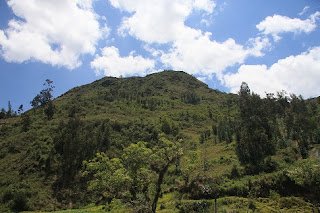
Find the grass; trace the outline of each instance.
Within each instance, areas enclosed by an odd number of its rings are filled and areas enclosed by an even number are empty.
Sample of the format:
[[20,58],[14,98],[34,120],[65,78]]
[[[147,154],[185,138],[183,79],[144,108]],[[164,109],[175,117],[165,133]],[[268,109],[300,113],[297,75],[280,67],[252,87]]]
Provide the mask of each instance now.
[[[104,206],[89,206],[87,207],[86,207],[82,209],[71,209],[67,210],[53,211],[51,212],[58,213],[88,213],[92,212],[99,213],[104,213],[106,212],[104,208]],[[44,211],[24,211],[24,213],[44,213]]]

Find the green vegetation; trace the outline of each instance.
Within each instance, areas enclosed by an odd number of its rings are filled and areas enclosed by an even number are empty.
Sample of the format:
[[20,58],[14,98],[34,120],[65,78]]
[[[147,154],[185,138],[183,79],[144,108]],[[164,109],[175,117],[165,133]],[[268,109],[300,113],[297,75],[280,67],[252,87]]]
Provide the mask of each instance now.
[[53,81],[47,80],[42,91],[31,102],[34,108],[23,113],[23,107],[12,117],[12,109],[4,110],[0,122],[0,211],[41,211],[84,212],[214,212],[217,207],[218,212],[278,212],[320,212],[320,117],[319,98],[305,100],[301,97],[280,92],[276,95],[270,94],[264,99],[251,92],[248,85],[243,82],[238,95],[228,94],[211,89],[195,78],[183,72],[165,71],[144,77],[118,78],[106,77],[87,85],[74,88],[52,101]]

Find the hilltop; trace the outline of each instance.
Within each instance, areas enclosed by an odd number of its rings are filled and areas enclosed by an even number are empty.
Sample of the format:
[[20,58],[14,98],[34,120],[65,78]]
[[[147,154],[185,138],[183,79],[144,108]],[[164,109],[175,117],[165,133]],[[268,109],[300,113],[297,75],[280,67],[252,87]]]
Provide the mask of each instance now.
[[274,96],[262,99],[243,86],[240,95],[230,94],[211,89],[205,84],[187,73],[175,71],[166,71],[142,77],[119,78],[105,77],[90,84],[74,88],[53,100],[37,106],[17,117],[4,120],[0,129],[0,211],[38,210],[51,211],[56,209],[75,208],[83,207],[91,203],[102,205],[105,210],[116,211],[149,212],[155,203],[159,212],[213,211],[216,198],[221,211],[245,211],[257,209],[261,211],[273,211],[279,209],[295,212],[301,210],[312,212],[319,207],[319,154],[320,150],[319,99],[305,100],[297,96]]

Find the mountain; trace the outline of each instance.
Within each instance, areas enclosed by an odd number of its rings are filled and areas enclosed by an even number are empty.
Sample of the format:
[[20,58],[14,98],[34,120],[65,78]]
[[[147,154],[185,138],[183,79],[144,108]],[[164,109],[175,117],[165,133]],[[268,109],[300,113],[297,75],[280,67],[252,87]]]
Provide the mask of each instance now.
[[232,211],[255,209],[263,211],[270,211],[279,209],[291,211],[313,211],[319,207],[319,154],[320,150],[319,103],[316,99],[306,101],[296,96],[274,96],[262,99],[243,86],[238,95],[225,93],[212,89],[194,77],[183,72],[173,71],[165,71],[142,77],[119,78],[106,77],[86,85],[74,88],[53,100],[48,99],[42,104],[16,117],[1,119],[0,136],[0,211],[40,210],[49,211],[68,208],[81,208],[91,203],[95,203],[106,211],[143,212],[153,211],[156,206],[158,211],[169,212],[214,211],[216,198],[219,211]]

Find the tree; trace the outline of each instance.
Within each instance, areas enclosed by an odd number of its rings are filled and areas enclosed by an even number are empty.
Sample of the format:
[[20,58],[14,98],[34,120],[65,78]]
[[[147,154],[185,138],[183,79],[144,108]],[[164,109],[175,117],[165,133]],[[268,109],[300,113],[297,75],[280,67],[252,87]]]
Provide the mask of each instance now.
[[308,157],[308,153],[309,145],[312,140],[312,133],[315,129],[316,131],[317,125],[313,122],[312,121],[312,115],[309,110],[306,103],[302,97],[303,96],[297,96],[293,94],[291,94],[290,99],[291,97],[290,109],[287,110],[288,114],[285,121],[286,121],[287,127],[288,128],[287,132],[290,132],[292,136],[292,139],[298,142],[299,147],[302,158],[306,158]]
[[33,108],[40,106],[44,109],[44,112],[49,120],[52,119],[54,112],[55,108],[52,101],[52,92],[55,87],[51,84],[54,82],[46,78],[46,82],[42,85],[45,87],[44,89],[40,91],[40,93],[35,96],[35,97],[30,103]]
[[[129,146],[124,149],[121,158],[115,158],[109,159],[105,153],[100,153],[92,160],[84,162],[84,170],[83,175],[93,177],[89,182],[89,189],[97,191],[105,198],[110,201],[114,198],[129,198],[133,203],[137,201],[137,197],[138,193],[144,195],[144,203],[151,204],[152,213],[156,211],[156,207],[161,191],[161,186],[164,180],[165,175],[170,165],[180,158],[182,154],[181,141],[175,142],[170,141],[164,138],[161,138],[155,147],[148,148],[146,142],[131,143]],[[150,189],[154,183],[156,187],[154,193],[150,193]]]
[[86,176],[92,175],[93,179],[89,183],[88,189],[97,193],[102,197],[101,200],[108,200],[109,202],[114,198],[123,198],[128,197],[129,186],[132,184],[132,180],[129,175],[127,170],[123,166],[121,159],[117,158],[109,159],[105,153],[97,153],[95,158],[89,161],[84,161],[85,170],[81,175]]
[[6,117],[7,113],[5,109],[3,107],[0,112],[0,119],[4,119]]
[[21,104],[18,109],[18,114],[21,114],[24,110],[23,109],[23,105]]
[[130,188],[130,192],[132,196],[132,200],[137,200],[137,193],[142,193],[147,201],[148,199],[147,193],[148,186],[151,180],[148,177],[150,172],[148,171],[149,169],[148,161],[153,151],[149,148],[147,148],[147,142],[139,142],[136,144],[132,143],[127,147],[123,150],[123,154],[121,158],[124,166],[128,172],[129,175],[132,180],[132,183]]
[[261,170],[263,163],[265,157],[272,155],[275,151],[275,146],[273,142],[273,132],[272,128],[268,119],[268,112],[266,106],[262,100],[259,95],[252,93],[251,95],[249,87],[246,83],[242,83],[239,93],[240,98],[239,99],[240,113],[239,117],[240,127],[240,139],[236,145],[236,152],[238,157],[241,164],[247,166],[251,171],[255,173]]
[[152,149],[153,153],[151,156],[150,161],[151,166],[150,164],[152,170],[155,171],[158,176],[156,184],[156,191],[153,199],[152,206],[152,212],[156,212],[156,207],[161,191],[161,186],[163,182],[164,178],[165,175],[170,165],[174,163],[176,161],[181,157],[183,153],[181,145],[182,140],[175,142],[173,142],[164,138],[162,138],[158,144],[157,146],[156,146]]
[[81,169],[83,161],[90,159],[95,155],[96,151],[96,144],[94,140],[93,131],[92,127],[84,125],[86,124],[78,118],[70,118],[67,123],[61,122],[60,123],[57,130],[58,134],[54,138],[54,149],[56,153],[55,157],[59,159],[60,164],[58,168],[58,172],[59,176],[57,182],[60,188],[65,188],[69,187],[76,176],[79,170]]
[[13,113],[12,106],[10,101],[8,101],[8,107],[7,116],[8,118],[12,117]]
[[21,115],[21,119],[22,131],[26,132],[27,130],[28,132],[31,122],[31,120],[29,114],[25,113]]

